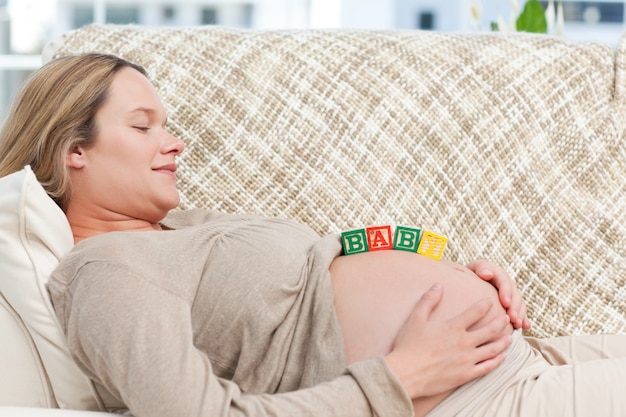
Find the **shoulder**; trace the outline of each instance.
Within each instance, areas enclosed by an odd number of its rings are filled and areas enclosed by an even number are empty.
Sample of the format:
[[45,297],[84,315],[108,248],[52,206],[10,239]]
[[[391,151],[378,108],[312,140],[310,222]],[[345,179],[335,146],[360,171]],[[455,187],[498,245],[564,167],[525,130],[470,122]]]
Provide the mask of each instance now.
[[189,250],[179,233],[175,234],[157,231],[148,231],[144,232],[110,232],[86,239],[77,244],[68,254],[63,257],[51,277],[49,286],[74,287],[80,285],[97,285],[112,286],[115,280],[117,286],[138,285],[156,286],[168,291],[187,297],[195,284],[192,280],[176,280],[170,279],[181,274],[193,277],[198,267],[195,262],[179,262],[179,259],[186,259],[184,255]]

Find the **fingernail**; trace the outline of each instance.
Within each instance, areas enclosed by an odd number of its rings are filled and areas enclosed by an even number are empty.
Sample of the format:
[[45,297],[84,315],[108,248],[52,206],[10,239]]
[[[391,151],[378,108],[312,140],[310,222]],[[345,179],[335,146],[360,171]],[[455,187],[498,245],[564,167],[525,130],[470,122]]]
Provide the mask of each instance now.
[[442,285],[439,283],[435,283],[431,288],[433,289],[431,290],[440,291],[442,289]]

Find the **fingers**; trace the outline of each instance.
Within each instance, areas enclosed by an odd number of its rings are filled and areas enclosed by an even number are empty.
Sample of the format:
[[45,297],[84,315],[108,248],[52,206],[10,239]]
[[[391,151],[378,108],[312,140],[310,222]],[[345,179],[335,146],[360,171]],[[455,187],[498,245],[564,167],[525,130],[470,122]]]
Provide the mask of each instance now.
[[488,260],[483,259],[479,259],[470,262],[466,267],[484,280],[489,281],[497,277],[495,276],[497,275],[495,269],[498,267],[494,263]]
[[469,346],[474,347],[472,362],[476,364],[486,361],[492,360],[505,351],[511,343],[512,338],[508,335],[502,336],[506,326],[510,326],[508,316],[504,315],[500,315],[488,323],[468,333],[468,340]]
[[488,299],[485,299],[475,303],[453,318],[448,322],[455,328],[466,330],[479,322],[489,311],[494,304]]
[[506,357],[505,351],[511,344],[513,338],[510,335],[501,337],[494,341],[480,346],[474,351],[475,355],[475,365],[471,370],[471,377],[474,378],[482,376],[492,371],[504,361]]
[[526,308],[521,297],[521,293],[516,287],[512,294],[510,305],[507,309],[507,313],[509,316],[514,327],[514,328],[518,328],[522,327],[523,323],[526,313]]
[[481,362],[496,356],[507,348],[510,343],[510,338],[504,337],[500,337],[507,326],[510,326],[510,318],[506,315],[499,315],[488,322],[480,324],[478,327],[470,331],[471,327],[480,322],[489,311],[492,304],[487,300],[476,303],[454,318],[450,322],[453,328],[467,332],[468,338],[467,340],[468,346],[477,348],[476,352],[475,363]]
[[504,308],[510,308],[513,297],[513,292],[515,284],[506,271],[488,260],[478,260],[471,263],[473,272],[482,279],[489,282],[498,289],[499,297],[501,303]]
[[520,291],[515,283],[504,269],[490,261],[482,259],[470,262],[467,267],[475,273],[480,278],[491,283],[498,291],[498,295],[501,305],[506,309],[514,328],[522,328],[526,330],[530,329],[530,322],[527,316],[527,310]]
[[412,314],[424,321],[427,321],[431,314],[437,306],[441,300],[443,295],[443,286],[439,283],[435,283],[428,291],[424,293],[418,302]]
[[528,330],[531,328],[531,324],[527,316],[527,309],[524,303],[522,306],[522,311],[521,309],[520,315],[522,318],[522,329],[524,330]]
[[[480,346],[482,347],[491,345],[495,340],[500,339],[497,335],[501,335],[505,328],[510,325],[509,317],[505,315],[500,315],[492,320],[488,323],[470,332],[474,346]],[[500,352],[492,352],[492,356]],[[508,345],[501,350],[502,352]]]
[[521,292],[516,285],[513,285],[512,295],[512,299],[510,305],[507,309],[507,313],[511,319],[511,322],[516,329],[520,328],[527,330],[531,328],[530,321],[529,322],[527,308],[523,300]]
[[503,363],[506,357],[505,353],[500,353],[500,354],[476,364],[476,365],[473,369],[473,374],[471,380],[485,375],[492,371],[497,367]]

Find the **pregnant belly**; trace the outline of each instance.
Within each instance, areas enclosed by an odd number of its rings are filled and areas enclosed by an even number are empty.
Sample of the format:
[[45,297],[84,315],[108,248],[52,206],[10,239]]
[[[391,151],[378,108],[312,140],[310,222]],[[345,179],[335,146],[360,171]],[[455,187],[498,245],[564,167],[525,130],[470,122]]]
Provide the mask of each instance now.
[[[419,254],[397,251],[379,251],[339,257],[331,264],[330,270],[334,295],[334,302],[344,341],[347,362],[350,363],[389,353],[396,335],[420,298],[435,282],[441,283],[444,289],[442,300],[431,316],[431,320],[447,320],[456,316],[480,300],[489,299],[493,302],[489,313],[474,326],[478,326],[500,315],[504,315],[505,311],[500,304],[496,289],[490,284],[479,278],[467,268],[444,260],[436,261]],[[512,328],[507,327],[503,332],[512,333]]]

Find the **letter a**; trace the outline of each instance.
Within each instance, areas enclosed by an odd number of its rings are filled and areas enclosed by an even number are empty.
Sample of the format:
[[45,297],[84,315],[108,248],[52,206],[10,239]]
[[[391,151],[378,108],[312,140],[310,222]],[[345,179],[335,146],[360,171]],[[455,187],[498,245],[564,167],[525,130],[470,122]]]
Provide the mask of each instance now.
[[366,228],[366,232],[368,239],[368,251],[384,250],[388,250],[393,249],[392,240],[391,225],[385,225],[383,226],[374,226]]

